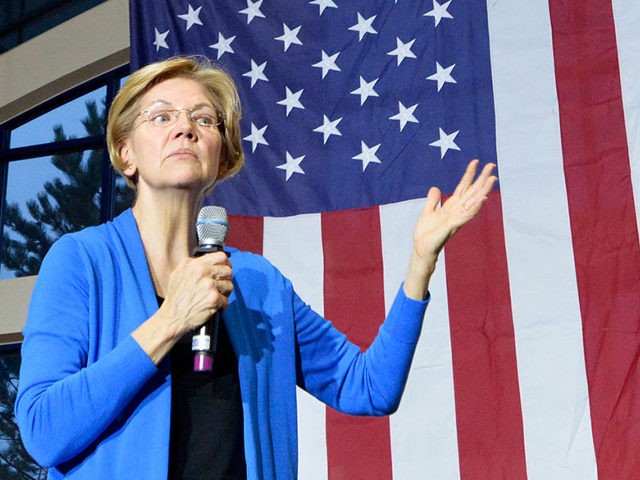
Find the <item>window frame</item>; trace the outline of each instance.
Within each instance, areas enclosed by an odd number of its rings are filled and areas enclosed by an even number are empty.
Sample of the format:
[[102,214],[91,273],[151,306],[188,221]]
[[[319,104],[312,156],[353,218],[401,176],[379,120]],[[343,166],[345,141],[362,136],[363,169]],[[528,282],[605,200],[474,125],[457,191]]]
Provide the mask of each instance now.
[[116,174],[110,163],[108,152],[106,146],[106,135],[91,136],[11,148],[10,143],[11,132],[31,121],[63,105],[100,88],[106,87],[105,104],[107,111],[120,87],[121,81],[129,74],[130,68],[128,64],[114,69],[65,91],[17,116],[0,125],[0,252],[4,252],[3,237],[5,221],[6,200],[9,164],[14,161],[87,150],[99,150],[103,152],[100,206],[100,224],[114,218],[115,210],[115,190]]

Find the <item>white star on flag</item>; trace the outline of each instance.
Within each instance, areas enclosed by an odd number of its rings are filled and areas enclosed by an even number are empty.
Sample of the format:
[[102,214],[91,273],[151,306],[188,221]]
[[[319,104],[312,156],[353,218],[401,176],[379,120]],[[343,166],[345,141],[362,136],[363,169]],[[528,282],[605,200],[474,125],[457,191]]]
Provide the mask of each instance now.
[[242,139],[252,143],[252,152],[255,152],[258,144],[269,145],[265,139],[264,134],[267,128],[267,125],[259,129],[255,125],[252,121],[251,126],[251,133],[247,136]]
[[408,108],[403,105],[402,102],[398,102],[399,104],[399,113],[393,116],[389,117],[390,120],[396,120],[400,122],[400,131],[402,131],[406,125],[406,124],[410,122],[415,123],[420,123],[417,119],[413,114],[418,105],[418,103]]
[[299,26],[293,29],[289,29],[287,25],[283,23],[283,27],[284,33],[280,36],[275,38],[275,40],[282,41],[284,44],[284,51],[286,52],[291,45],[293,44],[300,45],[304,44],[299,40],[298,35],[300,31],[301,27]]
[[331,8],[337,8],[337,5],[332,1],[334,0],[314,0],[308,3],[313,4],[315,4],[319,6],[319,15],[321,16],[325,9],[330,7]]
[[258,80],[268,81],[268,79],[264,73],[265,68],[267,63],[266,61],[260,65],[257,65],[255,61],[252,58],[251,63],[251,70],[242,75],[251,78],[251,87],[253,87]]
[[443,4],[439,4],[437,0],[433,0],[433,9],[430,11],[424,14],[424,16],[430,16],[434,17],[435,23],[436,28],[443,17],[444,18],[452,19],[454,17],[446,10],[451,2],[450,0]]
[[188,8],[188,13],[177,16],[186,21],[186,32],[194,25],[203,25],[199,17],[199,13],[202,7],[203,6],[199,6],[195,11],[189,3]]
[[362,171],[364,172],[367,167],[370,163],[382,163],[379,159],[376,154],[381,144],[376,145],[372,147],[368,147],[365,142],[361,141],[361,153],[351,158],[362,161]]
[[342,119],[342,117],[332,121],[325,115],[323,115],[323,125],[313,130],[314,132],[323,133],[323,143],[325,144],[330,136],[333,135],[341,136],[343,134],[338,130],[337,126]]
[[156,27],[155,30],[155,39],[153,43],[154,46],[156,46],[156,53],[161,48],[169,48],[168,44],[166,42],[166,38],[169,34],[169,30],[165,31],[167,32],[160,33]]
[[286,155],[286,163],[277,166],[276,168],[286,170],[286,176],[285,181],[288,181],[293,174],[294,173],[305,174],[304,170],[300,167],[300,163],[301,163],[305,156],[305,155],[294,158],[287,150]]
[[325,78],[326,74],[330,71],[341,71],[341,69],[337,66],[336,61],[337,57],[339,56],[340,52],[334,53],[336,54],[329,56],[323,49],[321,52],[322,56],[322,60],[317,63],[312,65],[313,67],[322,68],[322,78]]
[[360,95],[360,105],[362,106],[365,102],[367,98],[371,96],[378,97],[378,93],[374,91],[374,88],[373,88],[379,79],[377,78],[371,82],[367,82],[361,75],[360,78],[360,84],[359,88],[349,93]]
[[440,138],[437,140],[429,144],[430,146],[439,147],[440,149],[440,155],[442,159],[449,149],[456,150],[461,150],[458,146],[454,141],[454,140],[459,132],[459,130],[450,134],[446,134],[440,127],[439,132]]
[[397,56],[397,66],[399,66],[405,58],[417,58],[415,54],[411,51],[411,47],[415,41],[415,38],[409,42],[405,44],[400,38],[396,37],[397,44],[397,48],[387,53],[388,55]]
[[437,81],[437,91],[439,92],[445,83],[457,83],[455,79],[451,76],[451,72],[455,66],[455,63],[445,69],[436,61],[436,73],[426,78],[430,80]]
[[288,116],[291,110],[294,108],[304,109],[304,107],[299,100],[300,97],[304,89],[302,89],[295,93],[292,93],[288,87],[284,87],[286,88],[286,95],[285,99],[277,102],[277,104],[286,106],[286,116]]
[[218,53],[217,54],[217,59],[220,59],[224,53],[235,53],[232,47],[231,48],[231,43],[235,40],[236,36],[233,36],[229,38],[225,38],[222,33],[218,33],[218,42],[214,44],[210,45],[210,48],[217,49]]
[[365,34],[369,33],[374,34],[378,33],[372,26],[373,21],[376,17],[376,15],[366,19],[358,12],[357,16],[359,21],[354,25],[350,27],[349,26],[349,30],[356,31],[359,33],[359,41],[363,41],[362,40]]
[[247,24],[250,24],[252,20],[256,17],[265,18],[265,15],[261,12],[260,8],[262,4],[263,0],[258,0],[255,2],[250,1],[252,0],[247,0],[247,8],[246,8],[238,12],[247,15]]

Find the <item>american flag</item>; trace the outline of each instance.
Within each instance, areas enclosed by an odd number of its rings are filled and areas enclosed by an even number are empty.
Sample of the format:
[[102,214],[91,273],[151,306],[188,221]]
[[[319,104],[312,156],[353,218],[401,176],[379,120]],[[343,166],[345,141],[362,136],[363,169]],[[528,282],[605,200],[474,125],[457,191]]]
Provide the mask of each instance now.
[[640,246],[638,236],[640,168],[640,1],[572,0],[486,2],[383,0],[263,0],[171,1],[130,0],[132,68],[177,54],[202,54],[224,66],[236,80],[243,103],[243,139],[247,162],[240,174],[222,184],[207,201],[227,208],[231,215],[230,245],[264,254],[289,277],[302,297],[364,349],[371,342],[403,277],[411,246],[411,232],[429,186],[436,185],[449,194],[470,158],[497,163],[500,182],[481,213],[446,246],[430,288],[433,297],[400,410],[387,419],[347,418],[299,391],[300,479],[637,479],[640,472]]

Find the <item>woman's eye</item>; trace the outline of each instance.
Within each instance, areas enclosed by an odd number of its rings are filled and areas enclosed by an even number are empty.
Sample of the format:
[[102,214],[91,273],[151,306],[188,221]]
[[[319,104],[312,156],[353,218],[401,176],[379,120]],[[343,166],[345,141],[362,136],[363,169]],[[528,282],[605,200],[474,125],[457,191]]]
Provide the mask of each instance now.
[[157,125],[161,125],[166,123],[169,122],[170,118],[170,114],[167,112],[159,112],[154,114],[153,114],[151,118],[152,122]]
[[211,126],[215,123],[213,119],[210,115],[206,115],[202,114],[195,117],[195,121],[198,125],[203,126]]

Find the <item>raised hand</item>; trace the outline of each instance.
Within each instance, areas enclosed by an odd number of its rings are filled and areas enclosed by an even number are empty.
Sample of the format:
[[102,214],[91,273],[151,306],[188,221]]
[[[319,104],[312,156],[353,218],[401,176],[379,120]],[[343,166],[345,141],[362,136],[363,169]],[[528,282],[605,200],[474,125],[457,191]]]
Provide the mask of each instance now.
[[495,165],[487,163],[476,179],[479,160],[473,160],[469,164],[453,194],[438,209],[442,196],[441,191],[436,187],[432,187],[428,192],[425,206],[414,229],[414,242],[411,260],[404,287],[407,295],[413,298],[422,299],[426,294],[430,277],[434,270],[438,256],[447,241],[464,225],[477,215],[498,178],[492,175]]

